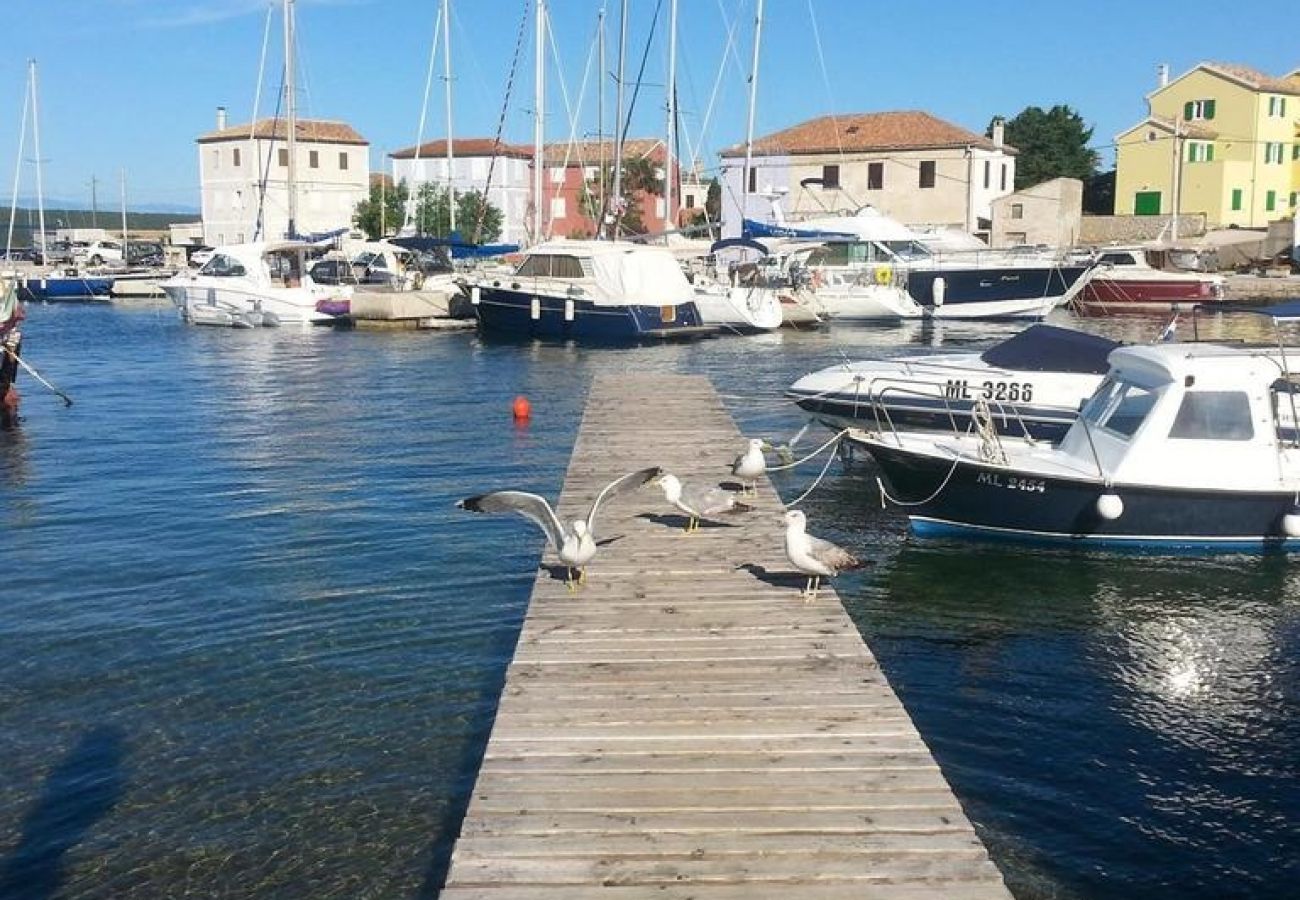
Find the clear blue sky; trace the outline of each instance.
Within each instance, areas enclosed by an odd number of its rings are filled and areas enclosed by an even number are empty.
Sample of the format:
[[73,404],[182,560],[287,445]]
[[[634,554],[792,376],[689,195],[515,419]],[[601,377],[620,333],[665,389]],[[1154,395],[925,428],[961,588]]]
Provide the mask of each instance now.
[[[767,0],[757,119],[758,135],[828,113],[920,109],[980,132],[994,114],[1012,116],[1028,105],[1070,104],[1095,128],[1094,144],[1104,151],[1114,135],[1140,119],[1160,61],[1179,74],[1201,60],[1237,62],[1277,75],[1300,64],[1300,43],[1288,37],[1284,12],[1275,3],[1186,0],[1158,13],[1130,0],[1064,4],[1023,0],[931,0],[925,4],[874,0]],[[91,176],[100,178],[100,207],[116,206],[118,172],[126,169],[131,204],[198,204],[195,137],[213,127],[215,106],[227,105],[233,125],[251,114],[268,0],[5,0],[7,51],[0,59],[0,184],[8,200],[17,151],[26,57],[38,59],[46,197],[89,202]],[[383,168],[382,152],[414,144],[438,0],[298,0],[302,115],[346,120],[372,142],[372,168]],[[702,138],[706,166],[717,166],[716,151],[743,139],[754,0],[681,0],[680,95],[687,132],[700,142],[702,120],[725,52],[727,28],[736,20],[734,56],[725,66],[711,124]],[[490,136],[495,129],[524,0],[453,0],[454,127],[459,136]],[[577,101],[601,0],[552,0],[553,28],[571,104]],[[637,136],[662,133],[666,52],[661,19],[632,130]],[[532,71],[530,30],[506,121],[506,140],[531,142]],[[632,80],[658,0],[630,0],[629,76]],[[564,140],[571,130],[551,61],[547,140]],[[272,110],[280,62],[277,14],[262,110]],[[441,136],[444,116],[440,82],[436,82],[425,137]],[[579,133],[595,132],[595,81],[589,84]],[[607,0],[612,69],[619,1]],[[34,192],[34,171],[24,164],[22,194]],[[819,35],[829,79],[823,76],[818,54]]]

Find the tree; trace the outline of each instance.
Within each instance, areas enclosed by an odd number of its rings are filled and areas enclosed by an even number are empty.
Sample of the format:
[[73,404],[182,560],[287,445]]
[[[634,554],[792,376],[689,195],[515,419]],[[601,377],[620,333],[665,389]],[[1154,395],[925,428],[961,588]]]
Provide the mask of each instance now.
[[[1015,189],[1019,190],[1057,177],[1071,177],[1087,182],[1097,171],[1099,155],[1088,146],[1094,130],[1087,126],[1079,114],[1066,105],[1059,104],[1046,111],[1036,106],[1028,107],[1005,124],[1005,142],[1019,150],[1016,167]],[[991,122],[985,135],[992,136]]]
[[1083,212],[1094,215],[1114,215],[1116,170],[1111,170],[1097,174],[1084,183],[1083,198]]
[[[646,230],[643,220],[642,207],[646,196],[661,196],[663,191],[662,173],[651,160],[643,157],[631,157],[623,161],[620,187],[625,201],[621,215],[617,216],[620,234],[643,234]],[[612,168],[607,168],[596,177],[586,182],[580,195],[579,202],[584,216],[596,222],[599,231],[601,218],[600,199],[601,195],[600,186],[602,178],[607,190],[612,190],[613,181]],[[606,201],[612,214],[618,214],[616,200],[611,197]]]
[[722,193],[720,181],[715,177],[709,179],[705,205],[705,210],[710,221],[717,222],[721,221],[721,207]]
[[366,233],[370,239],[375,240],[385,236],[385,232],[393,233],[403,225],[408,195],[408,190],[405,181],[394,186],[388,176],[380,175],[371,179],[369,197],[358,204],[354,212],[354,221],[357,227]]
[[[500,237],[503,220],[501,211],[485,199],[483,194],[476,189],[458,194],[456,198],[457,230],[462,237],[476,243],[491,243]],[[445,187],[426,182],[420,186],[416,196],[415,225],[417,232],[422,235],[445,238],[450,236],[450,210],[449,193]]]

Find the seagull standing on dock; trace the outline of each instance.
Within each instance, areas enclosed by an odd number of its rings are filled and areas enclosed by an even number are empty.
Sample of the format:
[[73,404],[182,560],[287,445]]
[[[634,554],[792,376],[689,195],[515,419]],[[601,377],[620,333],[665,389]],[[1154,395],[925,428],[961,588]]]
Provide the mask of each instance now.
[[802,593],[806,603],[815,601],[822,577],[830,578],[842,571],[860,568],[866,565],[844,549],[830,542],[807,534],[806,529],[806,515],[800,510],[790,510],[785,513],[785,550],[790,563],[809,578]]
[[757,489],[756,485],[757,481],[766,471],[766,461],[764,455],[764,450],[769,448],[768,443],[761,439],[749,439],[747,450],[735,459],[731,468],[732,474],[742,479],[747,494],[757,494]]
[[573,521],[567,531],[548,501],[539,495],[522,491],[504,490],[466,498],[457,502],[457,507],[474,512],[486,513],[511,512],[524,516],[543,530],[549,543],[567,569],[566,586],[573,591],[585,581],[585,567],[598,552],[593,530],[596,514],[603,501],[631,491],[660,476],[662,470],[656,466],[624,475],[610,483],[603,489],[592,504],[585,518]]
[[675,476],[670,473],[664,473],[657,478],[668,503],[688,515],[687,534],[697,530],[700,519],[713,519],[722,515],[752,511],[752,507],[739,501],[737,493],[716,487],[709,488],[687,487]]

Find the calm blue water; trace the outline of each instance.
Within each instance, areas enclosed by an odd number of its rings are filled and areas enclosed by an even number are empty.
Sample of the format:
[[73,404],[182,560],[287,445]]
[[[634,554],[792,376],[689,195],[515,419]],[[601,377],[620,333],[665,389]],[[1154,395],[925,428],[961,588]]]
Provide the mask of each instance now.
[[[486,736],[537,564],[541,539],[513,520],[466,518],[451,503],[465,494],[508,485],[558,494],[592,373],[645,367],[710,374],[746,432],[786,439],[803,419],[774,397],[798,375],[848,356],[991,342],[1010,329],[986,326],[832,331],[607,352],[480,341],[476,336],[184,329],[168,310],[49,306],[29,309],[27,358],[77,400],[70,410],[23,378],[25,424],[0,438],[0,898],[167,897],[435,897]],[[816,530],[875,557],[878,567],[839,584],[841,593],[1020,898],[1294,897],[1300,869],[1300,563],[1278,558],[1149,559],[912,541],[898,512],[880,510],[869,466],[833,473],[805,504]],[[534,402],[533,424],[518,430],[509,419],[510,399],[522,392]],[[815,465],[786,476],[779,487],[792,498],[817,474]],[[1145,337],[1160,324],[1138,320],[1101,326]]]

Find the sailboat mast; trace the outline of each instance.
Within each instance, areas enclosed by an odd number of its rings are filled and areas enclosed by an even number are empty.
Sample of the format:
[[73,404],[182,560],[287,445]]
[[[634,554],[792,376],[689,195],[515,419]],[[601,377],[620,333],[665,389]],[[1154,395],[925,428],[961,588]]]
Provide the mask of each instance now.
[[757,93],[758,72],[763,16],[763,0],[757,0],[755,18],[753,52],[751,65],[746,137],[744,166],[740,191],[742,221],[748,211],[748,199],[751,174],[754,125]]
[[40,234],[40,245],[42,264],[46,262],[47,257],[45,216],[43,196],[43,165],[40,146],[37,77],[36,59],[29,59],[30,91],[35,159],[38,213],[38,226]]
[[446,138],[446,153],[450,220],[449,224],[450,232],[455,232],[457,228],[456,216],[457,208],[454,173],[452,88],[450,46],[450,0],[443,0],[443,44],[446,120],[447,133]]
[[665,231],[672,231],[676,226],[673,203],[675,183],[674,173],[677,111],[676,102],[676,68],[678,0],[670,1],[668,78],[667,83],[667,122],[665,164],[664,215]]
[[535,31],[535,79],[534,122],[533,221],[533,239],[535,244],[542,242],[542,203],[543,199],[542,176],[544,161],[545,47],[546,21],[546,0],[537,0]]
[[13,190],[7,233],[6,248],[6,260],[10,259],[12,248],[23,159],[23,154],[26,146],[27,126],[31,100],[30,91],[25,91],[20,131],[20,143],[15,165],[15,172]]
[[126,175],[124,167],[120,172],[120,188],[121,210],[122,232],[122,261],[124,265],[129,265],[128,230],[127,216],[126,193]]
[[[606,202],[606,164],[604,134],[604,92],[606,72],[605,27],[606,8],[603,3],[598,13],[598,47],[599,63],[598,67],[597,128],[597,136],[599,160],[598,171],[598,189],[599,193],[597,210],[604,211]],[[596,235],[602,234],[603,223],[596,222]]]
[[288,220],[287,237],[291,239],[297,235],[296,160],[296,128],[297,122],[294,53],[294,0],[284,0],[284,48],[285,96],[287,139],[287,200]]
[[616,113],[614,125],[614,171],[612,189],[613,225],[610,236],[612,240],[618,238],[618,224],[621,217],[623,143],[624,66],[626,54],[627,28],[627,0],[622,0],[620,12],[620,32],[616,100]]

